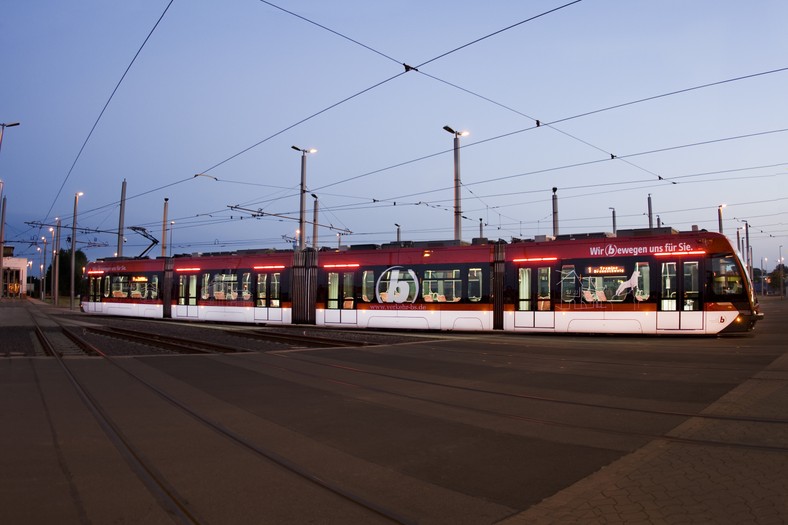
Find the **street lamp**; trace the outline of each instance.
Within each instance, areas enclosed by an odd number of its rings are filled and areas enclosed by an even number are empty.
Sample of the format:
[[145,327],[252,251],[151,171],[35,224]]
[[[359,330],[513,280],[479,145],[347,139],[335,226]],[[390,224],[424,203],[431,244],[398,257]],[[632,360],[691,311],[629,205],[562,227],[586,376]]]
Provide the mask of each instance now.
[[300,200],[299,223],[299,230],[300,232],[298,244],[298,249],[302,251],[305,249],[305,239],[304,234],[306,225],[305,220],[306,194],[306,155],[309,153],[314,153],[318,152],[315,148],[305,149],[295,146],[291,146],[292,149],[302,153],[301,164]]
[[401,241],[401,228],[400,224],[395,223],[396,229],[397,227],[396,234],[396,238],[398,245]]
[[718,219],[719,233],[723,234],[723,216],[722,209],[726,207],[726,204],[722,204],[718,206]]
[[454,237],[455,241],[461,241],[461,221],[462,217],[461,206],[461,186],[459,149],[460,151],[460,137],[469,135],[469,131],[456,131],[446,124],[442,129],[454,135],[453,149],[454,151]]
[[615,236],[617,230],[616,223],[616,213],[615,208],[611,207],[608,208],[613,211],[612,212],[612,226],[613,230],[612,231]]
[[76,237],[77,219],[78,201],[80,196],[85,194],[82,192],[76,192],[74,200],[74,205],[72,229],[71,248],[70,286],[70,299],[69,308],[73,310],[74,306],[75,292],[75,255]]
[[20,125],[20,122],[15,122],[11,123],[0,123],[0,149],[1,151],[2,144],[2,140],[5,129],[5,128],[10,127],[14,127]]

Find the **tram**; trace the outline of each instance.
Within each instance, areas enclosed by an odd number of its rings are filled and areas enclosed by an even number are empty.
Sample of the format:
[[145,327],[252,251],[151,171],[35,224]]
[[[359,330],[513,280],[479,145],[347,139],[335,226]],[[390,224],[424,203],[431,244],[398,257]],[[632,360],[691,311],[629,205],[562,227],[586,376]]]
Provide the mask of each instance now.
[[363,328],[525,332],[651,334],[714,334],[751,331],[762,316],[745,266],[725,236],[704,230],[685,232],[664,229],[620,230],[615,234],[583,234],[506,243],[475,239],[471,245],[451,241],[411,242],[304,251],[251,250],[228,253],[178,255],[153,259],[109,258],[90,263],[84,273],[81,309],[85,313],[185,320],[269,324],[295,324]]

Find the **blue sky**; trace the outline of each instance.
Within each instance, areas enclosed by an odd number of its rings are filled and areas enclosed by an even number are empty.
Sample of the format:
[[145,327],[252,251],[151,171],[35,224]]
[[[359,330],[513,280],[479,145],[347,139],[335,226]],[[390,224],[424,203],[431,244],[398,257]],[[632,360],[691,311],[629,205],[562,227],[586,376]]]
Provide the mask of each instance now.
[[[735,239],[736,229],[749,220],[755,265],[773,268],[781,243],[788,256],[788,152],[788,103],[788,53],[788,4],[780,1],[582,1],[473,43],[477,39],[559,7],[568,1],[536,0],[527,2],[417,1],[381,2],[296,0],[277,4],[303,19],[256,0],[216,1],[174,0],[132,65],[86,144],[86,139],[117,83],[170,2],[37,1],[3,0],[0,22],[0,122],[22,124],[6,130],[0,153],[0,174],[8,201],[6,238],[21,256],[35,254],[35,239],[48,232],[26,223],[71,225],[74,194],[80,192],[78,245],[93,259],[114,254],[118,219],[121,183],[128,181],[125,226],[142,226],[160,238],[164,201],[167,197],[174,253],[287,246],[297,227],[297,219],[301,155],[290,146],[319,149],[308,157],[307,187],[320,198],[320,244],[335,246],[339,229],[352,231],[341,243],[379,243],[394,240],[400,223],[404,240],[453,238],[453,139],[442,127],[471,131],[461,150],[463,240],[478,236],[480,218],[487,237],[507,239],[551,233],[551,187],[558,187],[560,234],[612,230],[611,207],[616,209],[618,228],[647,227],[648,194],[662,223],[677,229],[717,228],[717,207],[724,202],[724,232]],[[149,241],[127,230],[124,256],[142,253]],[[627,103],[740,77],[751,77],[632,104]],[[231,206],[277,214],[256,218]],[[406,73],[402,63],[420,68]]]

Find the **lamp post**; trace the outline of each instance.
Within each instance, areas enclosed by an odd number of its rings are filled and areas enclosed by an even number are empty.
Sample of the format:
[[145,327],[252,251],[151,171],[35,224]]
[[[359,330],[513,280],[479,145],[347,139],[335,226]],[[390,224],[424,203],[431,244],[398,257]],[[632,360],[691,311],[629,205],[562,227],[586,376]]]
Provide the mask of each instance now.
[[0,215],[0,297],[1,299],[4,295],[5,290],[4,285],[4,241],[5,229],[6,205],[6,199],[4,195],[2,195],[3,191],[3,181],[0,179],[0,196],[2,197],[0,200],[1,204]]
[[401,243],[401,228],[400,224],[395,223],[396,229],[397,227],[396,234],[396,240],[398,244]]
[[52,274],[53,274],[52,281],[52,291],[53,303],[55,306],[59,306],[59,261],[60,239],[60,218],[55,218],[56,224],[52,232],[53,238],[53,251]]
[[615,236],[617,230],[616,223],[616,212],[614,207],[609,207],[610,210],[612,210],[612,231]]
[[[2,206],[0,225],[0,299],[4,294],[4,267],[3,263],[4,249],[4,233],[6,202],[3,192],[4,184],[2,180],[0,180],[0,206]],[[19,121],[10,123],[0,123],[0,151],[1,149],[4,132],[6,127],[14,127],[20,125]]]
[[726,207],[726,204],[722,204],[718,206],[718,219],[719,233],[723,234],[723,214],[722,209]]
[[779,245],[779,252],[780,274],[780,296],[783,300],[785,295],[784,272],[784,261],[782,255],[782,249],[783,245]]
[[[38,246],[35,248],[39,255],[39,286],[41,290],[43,287],[42,281],[43,283],[42,275],[43,263],[42,263],[40,258],[41,254],[41,248]],[[43,292],[40,292],[40,295],[43,296]]]
[[76,192],[74,200],[74,205],[71,242],[71,255],[70,278],[70,297],[69,308],[73,310],[74,306],[75,292],[75,257],[76,239],[77,219],[78,201],[80,196],[85,194],[82,192]]
[[461,221],[462,217],[461,206],[461,189],[460,166],[460,137],[469,135],[469,131],[456,131],[447,125],[442,128],[449,133],[454,135],[453,147],[454,157],[454,241],[461,241]]
[[169,200],[166,196],[164,199],[163,215],[162,226],[162,239],[161,256],[166,258],[167,254],[167,247],[168,243],[167,238],[167,227],[168,205],[168,200]]
[[52,268],[52,277],[49,281],[49,295],[52,299],[52,305],[57,307],[57,303],[55,303],[55,258],[58,256],[55,252],[55,228],[49,228],[49,233],[52,234],[52,262],[50,265]]
[[291,146],[292,149],[301,152],[301,171],[300,194],[299,228],[298,249],[302,251],[305,249],[305,236],[304,234],[306,225],[305,220],[306,194],[306,155],[309,153],[314,153],[318,152],[315,148],[305,149],[295,146]]
[[43,242],[44,246],[42,254],[43,258],[42,266],[41,285],[41,300],[44,301],[46,294],[46,273],[47,251],[47,240],[45,236],[42,236],[41,239]]
[[313,247],[317,252],[318,248],[318,198],[316,194],[312,193],[311,195],[314,199],[313,220]]
[[745,258],[746,266],[750,280],[753,281],[753,273],[751,255],[750,245],[749,238],[749,224],[747,220],[742,220],[745,225],[745,247]]
[[170,221],[169,236],[169,257],[172,257],[172,236],[173,226],[175,223],[174,219]]

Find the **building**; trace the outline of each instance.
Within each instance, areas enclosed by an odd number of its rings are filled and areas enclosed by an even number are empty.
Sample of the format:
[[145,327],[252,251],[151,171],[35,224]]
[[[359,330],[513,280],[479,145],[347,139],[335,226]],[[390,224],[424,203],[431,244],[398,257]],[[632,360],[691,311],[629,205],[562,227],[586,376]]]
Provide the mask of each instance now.
[[13,246],[3,246],[2,271],[3,276],[2,281],[2,290],[0,296],[5,297],[19,297],[27,294],[27,280],[28,260],[24,258],[13,257]]

